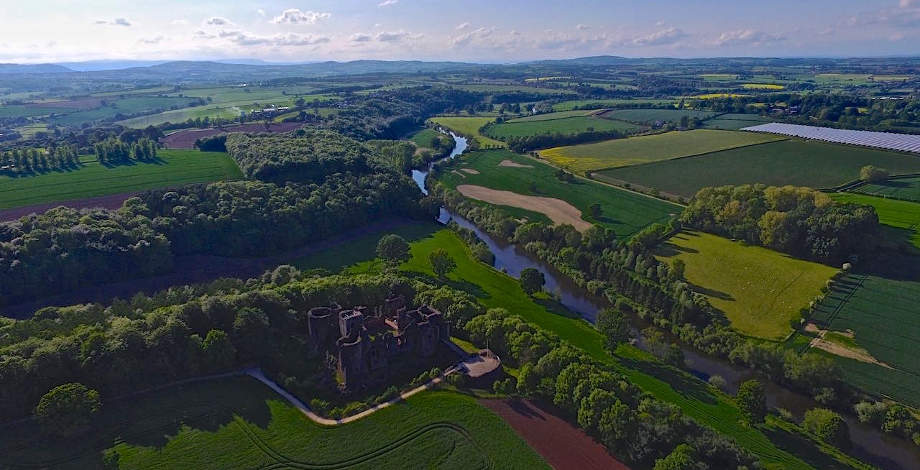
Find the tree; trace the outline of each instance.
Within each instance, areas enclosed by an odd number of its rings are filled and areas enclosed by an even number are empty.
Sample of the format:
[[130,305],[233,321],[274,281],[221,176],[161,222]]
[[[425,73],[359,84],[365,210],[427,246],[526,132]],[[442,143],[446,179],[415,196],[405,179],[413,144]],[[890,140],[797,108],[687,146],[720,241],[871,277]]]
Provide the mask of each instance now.
[[93,416],[101,410],[101,403],[99,393],[79,383],[66,383],[52,389],[41,398],[35,409],[35,416],[46,428],[49,432],[64,437],[70,437],[82,432],[90,426]]
[[228,335],[222,330],[217,329],[213,329],[208,332],[206,337],[203,342],[202,346],[205,356],[205,360],[208,366],[212,370],[222,370],[231,367],[235,361],[236,349],[231,342]]
[[763,423],[767,412],[766,396],[764,387],[761,382],[752,379],[744,382],[740,385],[738,392],[736,396],[736,400],[747,422],[751,424]]
[[439,248],[432,251],[429,255],[429,261],[434,272],[437,276],[443,278],[448,273],[456,268],[456,263],[446,250]]
[[542,290],[545,280],[544,274],[535,268],[526,268],[521,271],[520,278],[520,284],[525,293],[532,295]]
[[596,219],[602,216],[602,208],[600,204],[598,203],[592,203],[589,207],[589,211],[592,217]]
[[814,408],[806,412],[803,421],[803,427],[808,431],[816,435],[822,440],[838,447],[845,448],[850,446],[848,426],[840,415],[830,410],[822,408]]
[[683,279],[685,274],[686,263],[682,260],[678,258],[674,258],[671,263],[671,269],[673,274],[675,278],[679,279]]
[[604,335],[606,347],[611,351],[615,350],[619,344],[623,343],[629,340],[630,334],[628,321],[626,317],[621,311],[609,308],[600,311],[597,316],[596,325],[598,330]]
[[695,450],[687,444],[680,444],[667,456],[661,459],[657,459],[653,470],[691,470],[701,468],[695,456]]
[[884,169],[875,167],[871,165],[866,165],[868,166],[863,166],[860,170],[860,179],[867,182],[877,182],[886,180],[889,176],[889,172]]
[[380,238],[376,248],[377,256],[384,260],[389,267],[394,267],[410,259],[410,247],[406,240],[401,236],[394,234],[388,234]]

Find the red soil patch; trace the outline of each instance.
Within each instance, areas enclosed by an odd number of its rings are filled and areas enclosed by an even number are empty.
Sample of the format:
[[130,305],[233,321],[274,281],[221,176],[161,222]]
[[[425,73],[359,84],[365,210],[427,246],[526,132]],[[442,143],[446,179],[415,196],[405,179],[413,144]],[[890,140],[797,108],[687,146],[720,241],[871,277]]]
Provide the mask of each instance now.
[[80,209],[98,208],[111,209],[116,209],[120,208],[125,200],[138,194],[138,192],[129,192],[75,200],[71,201],[61,201],[0,210],[0,222],[15,220],[33,213],[42,213],[50,209],[62,206]]
[[479,400],[480,404],[490,409],[504,420],[536,451],[556,470],[603,470],[607,469],[630,470],[627,466],[612,457],[603,446],[579,429],[534,403],[526,400]]
[[160,141],[167,149],[193,149],[195,141],[200,138],[204,138],[224,134],[238,132],[248,132],[252,133],[261,132],[281,133],[291,131],[301,127],[305,124],[298,122],[287,122],[283,123],[273,123],[267,131],[263,123],[254,123],[218,128],[196,129],[181,130],[164,137]]

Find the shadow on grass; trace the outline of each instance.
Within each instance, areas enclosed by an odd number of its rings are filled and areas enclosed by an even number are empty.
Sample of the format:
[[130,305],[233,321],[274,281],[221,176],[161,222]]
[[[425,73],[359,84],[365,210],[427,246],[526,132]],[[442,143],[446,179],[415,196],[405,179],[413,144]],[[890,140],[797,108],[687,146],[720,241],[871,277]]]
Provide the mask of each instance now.
[[666,383],[677,392],[686,397],[707,404],[715,404],[719,403],[719,399],[708,389],[705,383],[683,371],[674,368],[674,367],[655,361],[643,361],[632,358],[618,357],[624,367],[636,370],[656,378]]
[[[836,470],[852,469],[852,467],[838,461],[833,457],[821,451],[817,444],[801,435],[795,434],[777,427],[767,426],[762,426],[758,428],[778,447],[794,455],[813,466],[814,468]],[[881,468],[901,468],[895,464],[894,466],[885,466]]]
[[552,299],[536,297],[531,297],[534,302],[542,306],[551,313],[568,318],[577,319],[581,319],[582,316],[570,310],[560,303]]

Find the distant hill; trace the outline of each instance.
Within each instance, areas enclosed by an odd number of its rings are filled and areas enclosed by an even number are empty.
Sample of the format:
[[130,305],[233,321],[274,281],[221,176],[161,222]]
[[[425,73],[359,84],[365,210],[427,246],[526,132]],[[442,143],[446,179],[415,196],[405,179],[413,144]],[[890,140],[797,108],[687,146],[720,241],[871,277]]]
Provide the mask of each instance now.
[[72,70],[63,66],[55,64],[16,64],[0,63],[0,73],[5,74],[45,73],[61,73],[72,72]]
[[604,56],[592,56],[568,59],[546,60],[527,62],[524,64],[545,65],[571,65],[594,66],[612,65],[619,64],[633,60],[624,57],[618,56],[602,55]]
[[112,70],[117,70],[138,67],[144,67],[163,63],[166,61],[126,60],[97,60],[93,61],[71,62],[64,62],[56,64],[67,68],[73,71],[84,72]]

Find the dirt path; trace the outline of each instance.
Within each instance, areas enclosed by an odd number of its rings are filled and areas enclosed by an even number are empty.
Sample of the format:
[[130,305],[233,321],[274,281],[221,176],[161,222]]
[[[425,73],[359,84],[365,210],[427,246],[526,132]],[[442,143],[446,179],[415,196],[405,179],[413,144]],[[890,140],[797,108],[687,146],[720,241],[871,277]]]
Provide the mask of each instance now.
[[488,203],[516,207],[541,213],[547,215],[556,225],[567,224],[573,225],[578,231],[584,231],[591,227],[590,223],[581,218],[581,211],[565,201],[554,198],[523,195],[509,191],[497,190],[475,185],[458,185],[456,189],[465,196],[483,201]]
[[522,168],[533,168],[533,166],[524,164],[517,163],[509,159],[505,159],[505,160],[500,161],[499,166],[505,167]]
[[584,432],[536,404],[526,400],[479,400],[479,403],[490,409],[504,420],[536,451],[556,470],[630,470],[627,466],[610,455],[602,445],[596,442]]
[[[816,348],[838,356],[853,359],[862,362],[874,364],[887,368],[894,369],[889,365],[880,361],[873,356],[867,351],[861,348],[851,348],[829,340],[824,338],[828,331],[819,328],[814,323],[810,323],[805,327],[805,331],[817,333],[817,337],[813,338],[808,346]],[[848,337],[853,338],[852,334],[841,333]]]

